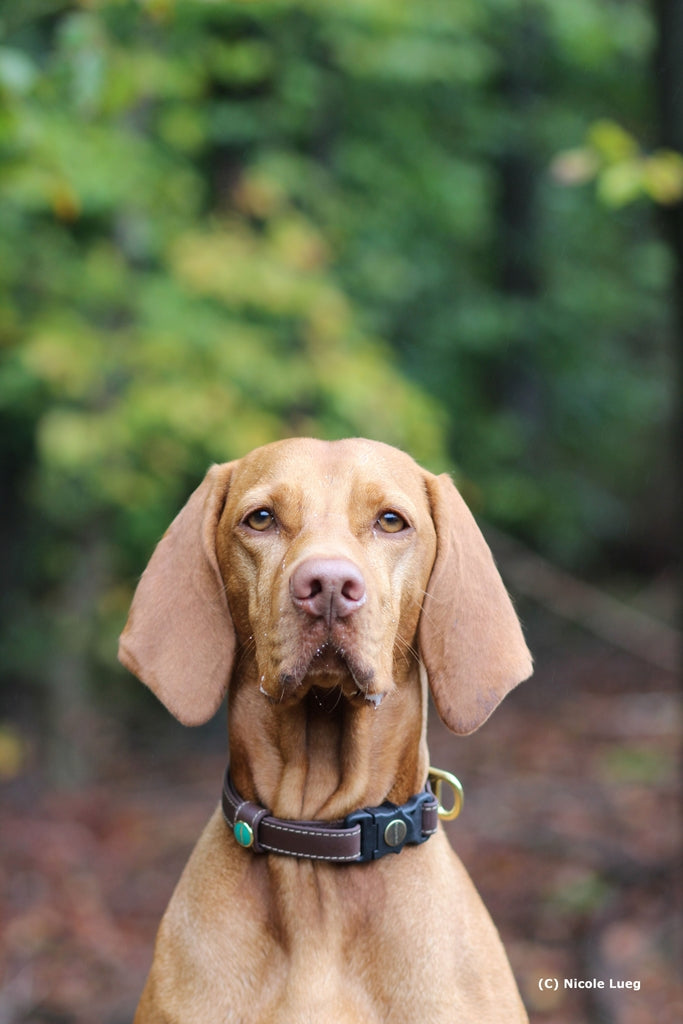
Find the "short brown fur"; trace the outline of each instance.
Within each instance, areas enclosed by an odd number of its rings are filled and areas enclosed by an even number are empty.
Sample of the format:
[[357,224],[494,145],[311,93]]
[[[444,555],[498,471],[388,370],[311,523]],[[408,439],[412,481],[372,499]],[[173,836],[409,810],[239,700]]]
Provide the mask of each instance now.
[[[213,467],[161,540],[138,586],[120,648],[120,659],[187,725],[209,719],[228,690],[231,772],[239,793],[283,818],[335,820],[360,807],[405,801],[424,786],[428,764],[426,737],[427,680],[441,718],[456,733],[476,730],[510,689],[531,674],[531,662],[518,621],[482,536],[448,476],[434,477],[397,449],[361,439],[327,442],[297,438],[268,445],[235,462]],[[498,934],[442,829],[427,842],[366,865],[337,865],[270,854],[257,855],[239,848],[217,809],[190,858],[160,926],[152,968],[134,1024],[372,1024],[382,1021],[434,1024],[510,1024],[527,1020]],[[299,567],[315,559],[342,560],[360,573],[366,592],[351,613],[323,618],[306,612],[292,597],[292,577]],[[378,518],[387,510],[401,515],[405,529],[384,533]],[[273,511],[270,527],[256,531],[247,520],[259,508]]]

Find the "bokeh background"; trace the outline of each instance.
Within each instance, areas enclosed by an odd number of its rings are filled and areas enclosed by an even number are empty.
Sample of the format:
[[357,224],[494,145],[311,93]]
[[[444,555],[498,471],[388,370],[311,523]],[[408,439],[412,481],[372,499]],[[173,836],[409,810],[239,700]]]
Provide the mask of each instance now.
[[[683,287],[683,6],[680,0],[250,0],[6,0],[0,10],[0,659],[1,920],[3,959],[0,1024],[126,1024],[148,969],[156,924],[194,840],[217,799],[225,757],[225,711],[200,731],[183,731],[115,661],[116,643],[136,581],[158,537],[212,461],[228,460],[277,437],[365,435],[404,447],[433,471],[451,470],[486,533],[523,619],[538,669],[477,735],[456,741],[435,718],[431,727],[433,762],[462,776],[468,803],[449,833],[503,933],[533,1024],[672,1024],[683,1019],[676,878],[681,859],[676,773],[679,747],[677,552]],[[640,981],[640,989],[562,990],[563,978]],[[544,978],[559,978],[559,992],[539,989]]]

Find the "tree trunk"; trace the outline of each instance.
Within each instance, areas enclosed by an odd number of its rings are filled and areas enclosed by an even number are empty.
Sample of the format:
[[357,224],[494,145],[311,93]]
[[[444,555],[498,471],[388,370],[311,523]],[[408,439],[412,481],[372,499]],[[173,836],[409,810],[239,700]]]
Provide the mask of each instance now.
[[[683,0],[655,0],[658,34],[656,55],[655,80],[658,92],[660,139],[662,145],[683,154]],[[683,201],[667,208],[664,217],[665,230],[675,256],[675,268],[674,273],[675,343],[679,372],[683,377]],[[679,402],[678,433],[676,449],[680,456],[683,450],[680,443],[683,439],[683,403]],[[683,391],[683,385],[679,390],[679,396]],[[679,384],[683,384],[683,379],[679,378]]]
[[[655,80],[658,91],[660,137],[662,145],[683,154],[683,0],[654,0],[658,34],[656,54]],[[673,455],[677,469],[678,568],[680,573],[683,566],[683,201],[666,209],[663,216],[664,228],[675,258],[673,281],[673,340],[678,378],[676,413],[674,422]],[[673,898],[677,905],[679,919],[683,904],[683,871],[679,868],[673,879]],[[683,938],[679,932],[673,956],[683,953]],[[683,594],[681,594],[679,618],[683,630]]]
[[[658,35],[656,54],[655,79],[658,91],[660,140],[662,145],[683,154],[683,0],[655,0]],[[683,201],[666,208],[662,216],[665,233],[675,257],[673,280],[673,344],[678,375],[677,401],[674,427],[673,450],[677,466],[678,490],[678,515],[679,533],[678,540],[679,570],[683,564],[683,488]]]

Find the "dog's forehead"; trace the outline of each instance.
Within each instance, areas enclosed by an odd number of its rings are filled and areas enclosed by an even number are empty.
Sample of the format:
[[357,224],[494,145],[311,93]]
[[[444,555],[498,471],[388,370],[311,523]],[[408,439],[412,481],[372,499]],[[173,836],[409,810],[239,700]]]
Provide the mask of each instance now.
[[240,460],[235,476],[242,489],[286,485],[310,490],[312,479],[321,483],[325,491],[333,490],[340,498],[343,492],[358,492],[387,489],[403,492],[417,503],[421,503],[425,495],[424,472],[410,456],[399,450],[383,443],[360,438],[328,441],[306,438],[295,438],[273,443],[253,451]]

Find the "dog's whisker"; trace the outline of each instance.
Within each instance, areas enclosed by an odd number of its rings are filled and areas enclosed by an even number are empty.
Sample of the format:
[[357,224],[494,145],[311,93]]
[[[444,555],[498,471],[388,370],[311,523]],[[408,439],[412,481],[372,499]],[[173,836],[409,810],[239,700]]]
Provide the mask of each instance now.
[[417,649],[412,643],[404,639],[400,633],[396,633],[395,640],[396,648],[402,659],[406,664],[410,664],[414,660],[419,660],[419,655]]

